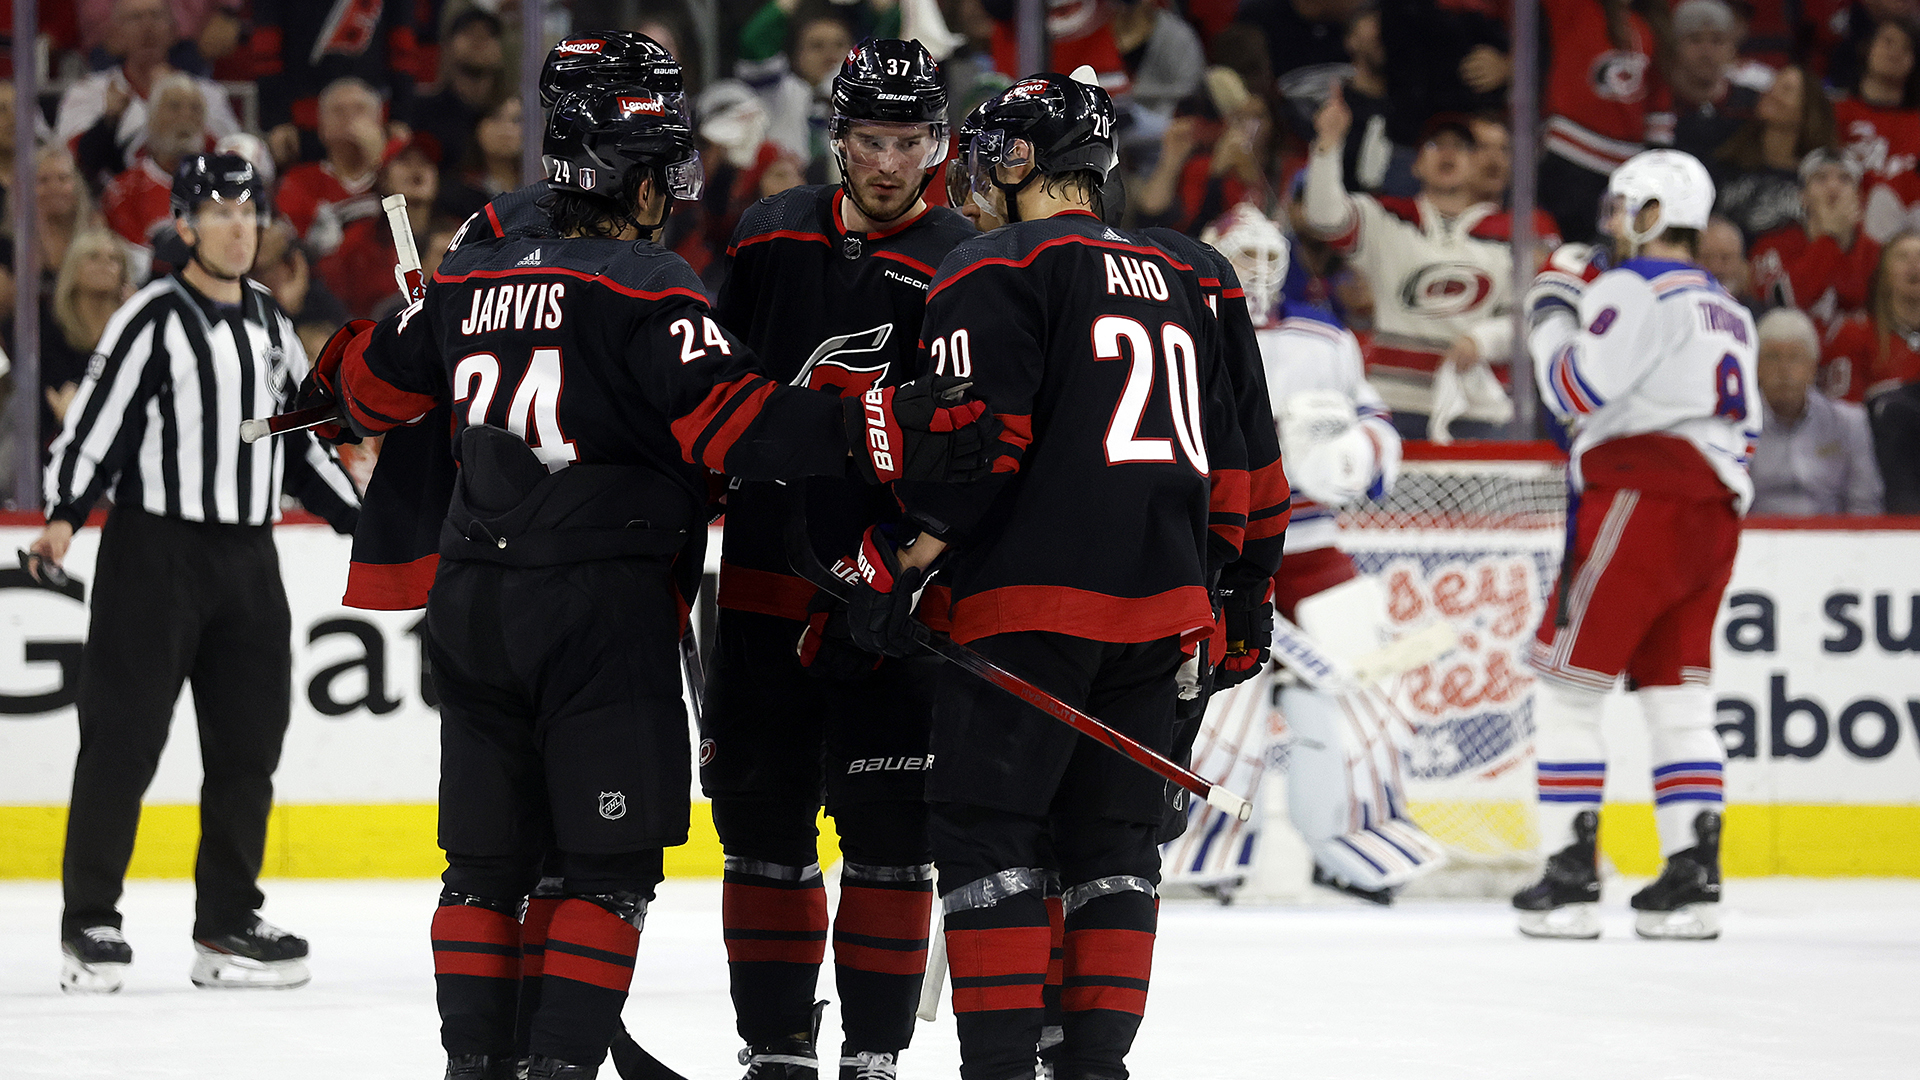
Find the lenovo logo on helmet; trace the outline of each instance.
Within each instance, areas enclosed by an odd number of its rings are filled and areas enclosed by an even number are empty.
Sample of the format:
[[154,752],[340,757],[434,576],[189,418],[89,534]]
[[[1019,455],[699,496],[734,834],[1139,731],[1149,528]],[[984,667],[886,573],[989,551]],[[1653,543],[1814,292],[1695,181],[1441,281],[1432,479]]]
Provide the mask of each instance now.
[[1015,85],[1006,92],[1005,96],[1009,98],[1021,98],[1038,96],[1045,93],[1050,85],[1046,79],[1031,79]]
[[640,114],[664,116],[666,111],[664,102],[660,98],[650,97],[620,97],[618,103],[621,119]]
[[563,55],[588,55],[597,54],[603,51],[605,44],[604,40],[594,39],[584,39],[563,42],[554,48],[556,52]]

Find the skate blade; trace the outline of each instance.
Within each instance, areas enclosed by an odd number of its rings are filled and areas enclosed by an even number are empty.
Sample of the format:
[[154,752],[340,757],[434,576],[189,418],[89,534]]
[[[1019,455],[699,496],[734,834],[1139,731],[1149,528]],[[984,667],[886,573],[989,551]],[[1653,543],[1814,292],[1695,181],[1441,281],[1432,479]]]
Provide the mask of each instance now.
[[312,976],[303,959],[269,962],[216,951],[195,943],[196,956],[190,975],[193,985],[208,989],[292,989],[306,985]]
[[1601,937],[1601,928],[1595,903],[1573,903],[1542,911],[1518,911],[1518,929],[1523,935],[1534,938],[1591,940]]
[[64,953],[60,984],[61,992],[72,995],[100,995],[118,993],[123,987],[125,964],[113,963],[88,964],[69,953]]
[[1721,926],[1717,903],[1705,902],[1686,905],[1672,911],[1660,912],[1643,911],[1636,912],[1635,931],[1638,936],[1652,940],[1715,940],[1720,934]]

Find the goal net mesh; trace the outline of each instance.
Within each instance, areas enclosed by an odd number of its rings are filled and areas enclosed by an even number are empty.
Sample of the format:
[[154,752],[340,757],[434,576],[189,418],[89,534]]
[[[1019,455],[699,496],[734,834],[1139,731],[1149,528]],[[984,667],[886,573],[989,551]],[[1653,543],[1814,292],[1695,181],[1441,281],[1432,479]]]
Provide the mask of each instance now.
[[1430,878],[1427,889],[1440,892],[1492,892],[1528,872],[1534,860],[1531,675],[1525,665],[1526,649],[1542,618],[1562,558],[1567,500],[1563,465],[1549,460],[1419,460],[1406,462],[1390,498],[1343,511],[1341,545],[1363,573],[1377,577],[1387,593],[1389,618],[1395,628],[1411,629],[1439,618],[1449,621],[1460,637],[1451,654],[1401,676],[1386,691],[1412,727],[1408,768],[1410,810],[1418,823],[1448,848],[1453,869]]

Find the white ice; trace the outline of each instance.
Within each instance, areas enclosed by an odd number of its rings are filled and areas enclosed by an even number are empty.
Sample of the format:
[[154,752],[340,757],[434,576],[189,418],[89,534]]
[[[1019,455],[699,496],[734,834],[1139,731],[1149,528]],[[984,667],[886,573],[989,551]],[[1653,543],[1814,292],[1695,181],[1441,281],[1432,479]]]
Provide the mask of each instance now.
[[[1633,938],[1625,900],[1637,882],[1610,883],[1601,942],[1543,942],[1519,939],[1505,906],[1495,902],[1413,902],[1391,910],[1342,905],[1286,908],[1166,903],[1147,1018],[1130,1064],[1140,1078],[1451,1078],[1548,1080],[1698,1078],[1720,1080],[1920,1078],[1920,881],[1735,880],[1729,883],[1725,937],[1714,943],[1649,943]],[[294,992],[196,990],[189,983],[191,886],[184,882],[134,881],[122,906],[136,957],[121,995],[67,998],[56,990],[58,886],[47,882],[0,883],[0,1080],[107,1078],[438,1080],[442,1073],[426,935],[436,883],[268,881],[268,918],[312,938],[314,982]],[[718,881],[667,882],[646,926],[638,978],[625,1020],[642,1044],[693,1080],[738,1078],[720,935]],[[906,1078],[956,1076],[957,1047],[950,1017],[920,1029],[901,1071]]]

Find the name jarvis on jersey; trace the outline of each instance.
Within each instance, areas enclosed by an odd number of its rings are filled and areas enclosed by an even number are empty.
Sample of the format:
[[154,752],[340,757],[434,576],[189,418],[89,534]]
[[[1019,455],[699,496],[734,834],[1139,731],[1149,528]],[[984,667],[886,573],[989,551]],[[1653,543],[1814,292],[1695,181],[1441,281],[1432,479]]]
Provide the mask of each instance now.
[[507,284],[475,290],[470,313],[460,324],[460,333],[469,335],[508,329],[527,329],[531,318],[531,329],[559,329],[564,317],[560,304],[567,288],[563,282],[530,284]]

